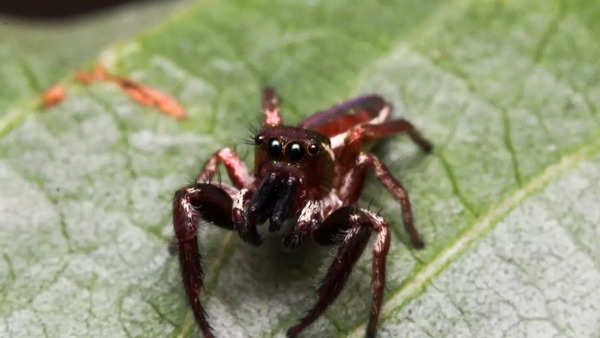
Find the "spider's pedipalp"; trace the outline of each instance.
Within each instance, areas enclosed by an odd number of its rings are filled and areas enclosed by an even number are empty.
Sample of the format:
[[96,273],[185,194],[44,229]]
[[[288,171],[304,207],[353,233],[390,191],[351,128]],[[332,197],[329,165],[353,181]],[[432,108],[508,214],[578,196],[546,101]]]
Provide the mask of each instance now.
[[250,200],[246,209],[248,221],[254,224],[262,223],[266,218],[265,213],[271,205],[273,201],[273,195],[280,184],[281,178],[276,173],[272,173],[265,177],[256,191]]
[[281,227],[283,221],[290,209],[296,198],[296,192],[298,188],[298,180],[293,177],[288,177],[282,186],[282,190],[278,194],[278,198],[274,205],[272,215],[270,216],[270,220],[269,231],[273,232],[278,231]]

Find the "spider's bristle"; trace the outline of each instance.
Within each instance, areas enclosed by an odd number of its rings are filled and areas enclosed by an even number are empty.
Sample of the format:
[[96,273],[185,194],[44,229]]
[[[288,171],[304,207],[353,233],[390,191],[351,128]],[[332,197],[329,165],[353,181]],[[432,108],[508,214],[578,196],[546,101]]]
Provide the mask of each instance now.
[[259,124],[255,123],[256,124],[252,124],[248,127],[248,131],[246,135],[243,139],[241,143],[242,143],[246,145],[254,146],[255,144],[255,138],[261,129],[261,128]]
[[222,186],[222,180],[221,171],[219,170],[217,170],[218,184],[220,186]]
[[256,134],[249,133],[243,137],[239,143],[240,144],[251,146],[254,146],[255,144],[255,139],[254,141],[255,135]]
[[254,146],[255,144],[255,142],[253,138],[244,138],[241,143],[242,144],[250,146]]
[[252,123],[251,123],[248,128],[249,133],[253,136],[254,136],[262,129],[262,125],[261,122],[257,121]]

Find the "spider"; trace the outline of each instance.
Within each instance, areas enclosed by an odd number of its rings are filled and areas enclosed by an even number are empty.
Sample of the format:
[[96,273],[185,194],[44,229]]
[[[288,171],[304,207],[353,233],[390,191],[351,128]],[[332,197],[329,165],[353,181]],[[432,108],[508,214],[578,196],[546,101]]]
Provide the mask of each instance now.
[[[338,245],[337,253],[320,285],[316,303],[287,333],[288,337],[295,337],[318,318],[337,297],[343,288],[354,265],[363,252],[372,232],[377,233],[373,249],[372,282],[372,305],[366,332],[366,337],[375,337],[384,290],[386,257],[390,246],[391,236],[388,223],[375,212],[357,206],[368,169],[372,169],[375,175],[400,203],[405,228],[415,248],[422,248],[424,244],[414,226],[408,194],[379,158],[364,149],[378,139],[405,132],[425,152],[432,151],[432,144],[420,135],[411,123],[403,119],[390,119],[392,106],[377,95],[362,96],[344,102],[306,118],[295,127],[282,125],[275,89],[264,88],[262,98],[264,124],[253,140],[255,147],[255,166],[253,175],[237,154],[229,148],[218,149],[208,160],[193,184],[176,190],[173,202],[173,223],[183,281],[188,299],[198,325],[205,337],[215,337],[200,299],[203,282],[203,273],[197,239],[198,225],[207,222],[228,230],[236,231],[244,242],[259,246],[263,240],[256,228],[268,220],[270,232],[280,231],[285,219],[295,220],[292,228],[282,232],[283,247],[295,250],[307,236],[320,245]],[[220,164],[226,168],[231,184],[210,183]]]

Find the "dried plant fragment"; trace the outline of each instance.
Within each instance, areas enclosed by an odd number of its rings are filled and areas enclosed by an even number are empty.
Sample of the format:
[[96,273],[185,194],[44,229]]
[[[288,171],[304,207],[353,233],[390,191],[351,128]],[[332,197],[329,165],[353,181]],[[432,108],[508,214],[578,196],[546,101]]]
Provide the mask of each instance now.
[[45,90],[42,95],[42,102],[44,108],[48,108],[56,105],[60,103],[65,99],[66,95],[66,88],[62,83],[58,83]]
[[145,105],[155,106],[165,114],[178,119],[185,119],[186,113],[182,105],[169,95],[151,87],[142,84],[136,81],[123,77],[110,74],[102,67],[97,65],[92,72],[84,72],[80,71],[75,74],[75,78],[81,82],[87,84],[99,81],[107,81],[112,82],[118,85],[133,99],[140,104]]

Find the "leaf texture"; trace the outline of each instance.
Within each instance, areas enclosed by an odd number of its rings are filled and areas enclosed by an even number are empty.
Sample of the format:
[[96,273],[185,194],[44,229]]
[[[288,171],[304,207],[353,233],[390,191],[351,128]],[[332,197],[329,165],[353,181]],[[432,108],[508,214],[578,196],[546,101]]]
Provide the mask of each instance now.
[[[426,249],[415,251],[409,247],[397,202],[374,180],[370,180],[362,201],[380,209],[393,226],[393,241],[387,265],[388,279],[379,337],[597,337],[600,333],[599,179],[600,175],[600,78],[599,5],[593,1],[478,1],[279,2],[255,1],[199,2],[138,37],[102,50],[99,58],[109,70],[167,92],[185,107],[189,118],[178,122],[149,107],[137,105],[110,82],[84,86],[67,80],[68,97],[62,104],[41,112],[22,99],[4,100],[0,107],[16,107],[22,117],[15,121],[9,113],[0,117],[0,320],[0,336],[27,337],[37,336],[184,337],[199,335],[183,294],[177,259],[166,250],[172,235],[170,199],[177,188],[190,182],[211,153],[222,146],[235,147],[251,163],[251,149],[242,145],[250,127],[260,121],[259,91],[266,85],[277,87],[283,102],[284,122],[292,123],[344,99],[364,93],[379,93],[394,104],[394,114],[411,120],[437,146],[433,154],[425,156],[404,136],[380,143],[374,150],[409,190],[417,226],[426,240]],[[275,236],[259,248],[250,247],[230,233],[206,225],[200,232],[207,277],[205,301],[212,324],[221,337],[278,337],[313,304],[317,284],[331,258],[331,249],[308,244],[293,254],[283,253]],[[305,332],[305,337],[362,337],[370,306],[370,253],[368,249],[357,265],[344,292],[320,320]],[[4,68],[17,81],[27,81],[17,56],[8,53]],[[0,94],[34,99],[38,91],[17,86]],[[57,79],[67,73],[68,66],[56,77],[43,67],[32,71],[36,76]]]

